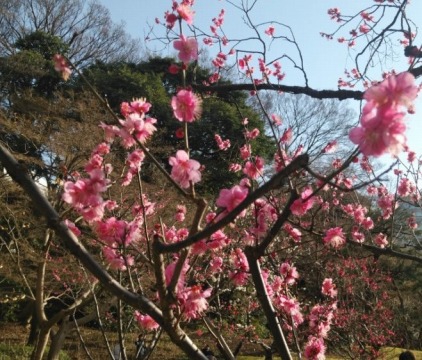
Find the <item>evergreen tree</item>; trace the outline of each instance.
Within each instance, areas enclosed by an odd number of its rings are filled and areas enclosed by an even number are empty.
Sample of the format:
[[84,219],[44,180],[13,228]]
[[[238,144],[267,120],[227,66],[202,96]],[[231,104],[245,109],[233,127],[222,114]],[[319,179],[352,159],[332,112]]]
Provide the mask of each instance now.
[[[83,71],[87,78],[108,101],[112,109],[118,114],[121,101],[130,101],[134,98],[144,97],[152,102],[152,107],[149,114],[157,119],[158,130],[150,146],[151,151],[167,167],[168,157],[183,146],[182,140],[178,138],[177,133],[183,125],[173,117],[172,110],[170,106],[171,98],[180,86],[180,76],[172,74],[167,70],[174,60],[170,58],[152,58],[139,64],[123,63],[116,63],[110,64],[98,63]],[[204,181],[198,186],[199,192],[208,193],[222,187],[230,187],[244,175],[240,172],[234,173],[229,171],[229,164],[240,161],[239,148],[245,144],[243,119],[247,118],[249,129],[258,128],[261,133],[265,133],[264,123],[257,112],[252,109],[247,103],[247,97],[245,93],[239,92],[215,94],[211,96],[203,95],[203,109],[201,119],[189,125],[189,139],[191,150],[191,156],[199,161],[205,168],[203,175]],[[261,137],[252,143],[254,153],[259,153],[261,157],[266,158],[274,145],[270,137]],[[197,67],[186,72],[199,82],[208,78],[209,74],[207,70]],[[214,138],[215,133],[220,135],[222,139],[229,139],[232,146],[226,151],[220,151]],[[147,181],[153,174],[144,171]],[[77,87],[84,86],[80,82]]]

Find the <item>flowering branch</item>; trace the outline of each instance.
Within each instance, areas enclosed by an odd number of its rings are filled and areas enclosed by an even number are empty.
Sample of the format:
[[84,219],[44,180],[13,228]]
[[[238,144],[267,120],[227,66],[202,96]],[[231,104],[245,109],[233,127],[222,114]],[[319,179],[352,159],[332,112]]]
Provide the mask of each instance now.
[[273,176],[270,180],[250,194],[235,208],[220,220],[208,226],[203,230],[193,235],[182,241],[171,244],[165,244],[162,242],[156,243],[157,249],[160,253],[173,253],[181,250],[196,243],[197,242],[210,236],[220,229],[234,221],[237,216],[257,199],[263,196],[271,190],[275,189],[282,185],[285,179],[291,174],[297,170],[306,166],[309,161],[309,157],[307,154],[303,154],[294,159],[293,161],[282,170]]
[[151,316],[169,335],[174,343],[193,359],[203,360],[207,359],[199,350],[189,337],[180,327],[174,328],[164,320],[162,312],[156,305],[143,295],[132,293],[125,288],[97,263],[69,228],[65,224],[61,222],[58,214],[48,201],[44,195],[34,182],[22,167],[4,147],[0,144],[0,161],[14,181],[20,185],[31,199],[35,207],[46,219],[48,227],[54,230],[68,249],[82,264],[86,269],[98,279],[105,289],[129,305]]
[[250,271],[255,287],[257,293],[257,297],[262,307],[269,325],[269,328],[273,336],[275,346],[276,346],[282,360],[292,360],[292,358],[287,343],[282,330],[279,318],[276,313],[271,301],[269,298],[261,272],[259,261],[259,254],[256,253],[256,249],[249,246],[245,248],[245,254],[247,258]]
[[291,213],[290,207],[299,196],[296,191],[292,191],[290,197],[285,206],[282,212],[276,221],[268,232],[266,236],[259,245],[255,247],[255,253],[258,257],[263,256],[266,249],[270,244],[275,237],[279,232]]

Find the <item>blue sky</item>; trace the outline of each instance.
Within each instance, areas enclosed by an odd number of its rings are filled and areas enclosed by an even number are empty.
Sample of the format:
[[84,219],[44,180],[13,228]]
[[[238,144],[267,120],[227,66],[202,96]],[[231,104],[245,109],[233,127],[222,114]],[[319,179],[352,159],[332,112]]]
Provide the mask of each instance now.
[[[303,54],[305,67],[311,87],[319,89],[336,89],[338,77],[344,77],[344,70],[354,67],[351,55],[355,54],[353,49],[348,52],[347,46],[340,44],[335,41],[328,41],[320,36],[320,31],[331,32],[336,28],[336,23],[328,19],[327,10],[333,7],[337,7],[345,14],[352,14],[373,4],[372,0],[326,0],[322,1],[312,0],[260,0],[251,14],[255,23],[261,23],[275,21],[289,25],[292,29]],[[143,40],[148,32],[148,24],[155,25],[155,18],[163,19],[164,11],[171,9],[171,0],[100,0],[109,9],[114,21],[119,22],[124,21],[128,32],[133,36]],[[226,11],[224,27],[227,34],[239,38],[247,37],[251,32],[245,26],[238,11],[231,7],[221,0],[196,0],[195,7],[196,12],[195,25],[208,30],[213,17],[216,17],[223,7]],[[422,154],[422,143],[419,138],[422,131],[422,94],[416,102],[416,115],[409,117],[408,126],[409,130],[407,134],[410,147]],[[286,73],[285,84],[292,85],[303,85],[303,79],[289,67],[287,63],[282,62]],[[163,55],[174,55],[173,49],[164,49],[158,42],[146,41],[143,46],[150,51],[157,51]],[[413,1],[408,9],[419,16],[413,16],[415,22],[422,14],[422,1]],[[271,48],[273,56],[287,49],[287,43],[274,43]],[[404,56],[401,63],[394,64],[396,70],[401,71],[405,69]],[[373,69],[381,75],[381,69]],[[392,65],[386,63],[387,69]]]

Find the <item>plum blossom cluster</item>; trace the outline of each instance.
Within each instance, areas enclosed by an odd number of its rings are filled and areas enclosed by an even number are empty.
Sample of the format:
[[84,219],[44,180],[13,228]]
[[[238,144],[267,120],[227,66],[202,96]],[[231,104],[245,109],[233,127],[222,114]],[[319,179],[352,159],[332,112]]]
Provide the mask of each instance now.
[[[291,296],[291,292],[289,288],[296,284],[299,278],[299,274],[296,268],[289,261],[282,263],[279,269],[279,275],[275,275],[271,281],[267,270],[262,270],[262,276],[266,285],[266,289],[268,294],[271,298],[274,305],[281,315],[286,318],[283,322],[283,327],[290,331],[305,322],[306,318],[302,312],[298,300]],[[307,359],[324,359],[326,348],[324,341],[327,337],[334,319],[337,308],[337,292],[336,287],[331,278],[326,278],[323,282],[321,291],[328,299],[327,303],[319,304],[314,305],[307,316],[309,325],[309,336],[304,353]]]
[[229,149],[231,145],[230,141],[229,139],[223,140],[222,139],[220,135],[216,134],[215,133],[214,138],[215,140],[219,149],[225,151]]
[[74,181],[66,181],[63,188],[64,192],[62,196],[63,201],[71,205],[75,210],[81,214],[86,221],[91,222],[100,220],[104,214],[105,208],[109,203],[103,200],[102,194],[108,189],[109,182],[103,170],[96,168],[87,172],[88,177],[84,178],[79,177]]
[[[249,190],[246,186],[236,185],[229,189],[222,189],[220,192],[218,197],[216,201],[216,205],[222,208],[227,212],[231,211],[235,208],[247,197]],[[245,216],[247,210],[243,210],[239,216]]]
[[125,119],[120,119],[119,122],[122,127],[101,123],[100,127],[104,129],[106,142],[111,143],[113,142],[115,138],[118,138],[124,148],[129,149],[135,146],[138,141],[143,144],[149,139],[150,139],[156,130],[155,124],[157,120],[151,117],[147,117],[146,114],[152,105],[143,98],[138,98],[129,103],[121,103],[121,112]]
[[358,145],[361,152],[366,156],[380,156],[387,152],[396,155],[402,151],[406,145],[406,139],[405,134],[406,126],[404,121],[405,113],[402,109],[412,110],[413,106],[412,102],[416,97],[418,92],[418,88],[415,84],[413,75],[407,72],[404,72],[398,75],[392,75],[379,84],[373,86],[365,91],[364,98],[367,102],[364,107],[362,116],[360,120],[360,126],[354,128],[350,131],[349,136],[352,142]]
[[337,308],[337,291],[331,278],[326,278],[323,282],[321,290],[322,294],[333,300],[325,304],[317,304],[313,306],[309,314],[309,326],[311,333],[308,338],[308,342],[306,343],[304,353],[307,359],[325,359],[326,346],[324,340],[327,338],[336,314]]
[[239,248],[235,248],[230,255],[230,262],[232,269],[229,273],[229,277],[233,283],[237,286],[243,286],[246,284],[249,277],[249,264],[247,260],[246,256],[243,251]]
[[255,220],[248,229],[248,232],[253,240],[250,244],[253,244],[264,237],[267,233],[268,229],[271,225],[278,217],[278,213],[275,207],[272,199],[269,200],[262,198],[255,200],[251,213]]
[[[186,273],[189,268],[189,264],[185,262],[182,269],[182,272],[178,279],[175,292],[179,308],[180,308],[184,318],[188,320],[198,318],[208,307],[208,303],[206,299],[212,294],[212,288],[203,289],[201,285],[186,286],[185,281]],[[176,260],[168,265],[165,270],[166,284],[169,287],[176,268]]]
[[[269,80],[269,77],[272,76],[276,78],[278,82],[282,81],[285,77],[285,73],[282,70],[282,66],[279,61],[275,61],[270,64],[275,68],[271,69],[265,62],[263,58],[257,58],[258,66],[259,70],[261,74],[261,79],[253,78],[253,75],[256,69],[252,65],[252,55],[249,54],[238,60],[238,67],[240,71],[244,71],[245,76],[250,78],[254,83],[256,85],[263,83]],[[255,95],[255,91],[251,91],[251,95]]]
[[[101,124],[107,141],[97,147],[85,168],[88,177],[75,176],[75,181],[65,182],[63,200],[73,206],[93,227],[96,236],[103,246],[102,255],[113,269],[125,270],[134,264],[134,259],[127,251],[127,247],[141,242],[140,230],[148,212],[147,202],[132,207],[132,221],[127,221],[113,216],[105,218],[105,210],[114,210],[117,205],[102,198],[110,183],[108,178],[113,169],[104,160],[110,149],[111,144],[116,137],[125,149],[130,150],[125,165],[127,171],[122,180],[122,185],[128,185],[134,175],[139,172],[145,157],[144,151],[136,148],[137,143],[143,144],[154,134],[156,120],[145,116],[152,106],[144,99],[135,99],[131,102],[122,103],[120,126]],[[176,281],[174,304],[183,320],[197,319],[209,308],[208,300],[214,290],[201,281],[208,275],[227,274],[228,278],[235,286],[246,287],[249,283],[250,271],[247,258],[242,249],[242,245],[254,246],[267,234],[271,224],[279,218],[279,209],[286,198],[277,199],[270,193],[268,197],[257,199],[249,209],[244,209],[238,216],[238,220],[249,224],[241,228],[239,239],[235,239],[229,231],[218,230],[208,237],[197,242],[193,245],[180,273],[176,272],[179,259],[177,254],[165,269],[165,280],[168,287]],[[402,107],[411,108],[411,103],[416,96],[413,80],[406,74],[393,75],[380,84],[369,89],[365,94],[366,103],[360,127],[352,130],[350,137],[358,145],[365,156],[377,156],[387,151],[395,153],[405,145]],[[281,264],[276,275],[265,269],[261,273],[269,297],[277,309],[277,313],[285,319],[284,327],[291,331],[309,319],[309,335],[304,354],[309,359],[323,359],[326,349],[324,341],[330,329],[337,306],[338,290],[332,278],[327,278],[322,282],[321,292],[327,304],[318,304],[312,307],[307,318],[302,312],[299,301],[291,294],[299,278],[299,274],[291,258]],[[233,171],[242,171],[246,177],[237,185],[220,191],[216,204],[220,209],[219,213],[208,213],[205,220],[210,224],[236,208],[248,197],[253,181],[263,175],[264,161],[260,156],[252,156],[252,149],[249,141],[259,137],[259,129],[246,130],[244,134],[247,143],[241,147],[240,152],[244,165],[232,164]],[[178,138],[187,138],[187,124],[198,120],[201,114],[201,99],[188,88],[179,89],[171,101],[174,117],[184,123]],[[172,179],[185,189],[192,186],[201,180],[201,166],[198,161],[191,159],[188,150],[180,150],[169,158]],[[176,228],[185,221],[187,210],[185,205],[177,205],[173,227],[162,223],[155,227],[155,234],[161,232],[166,242],[170,244],[182,241],[190,235],[187,227]],[[340,208],[355,220],[351,234],[356,241],[363,242],[364,236],[361,229],[369,230],[375,227],[365,207],[353,203]],[[182,65],[174,65],[172,71],[186,70],[189,63],[198,58],[198,45],[195,39],[182,36],[173,43]],[[305,216],[317,203],[323,211],[330,206],[319,197],[312,196],[314,190],[309,186],[304,188],[298,199],[293,202],[290,209],[295,218]],[[172,28],[177,20],[192,24],[194,14],[192,10],[193,0],[173,1],[172,13],[166,13],[167,27]],[[285,145],[286,150],[280,149],[275,158],[276,170],[281,170],[303,151],[303,146],[299,146],[293,153],[287,153],[287,148],[293,137],[293,130],[288,127],[278,141],[281,146]],[[346,236],[340,226],[327,229],[323,240],[326,245],[340,250],[346,242]],[[383,218],[390,217],[395,205],[394,196],[380,190],[378,194],[378,205],[383,211]],[[207,252],[212,253],[210,261],[201,268],[194,281],[186,279],[195,271],[195,262],[189,264],[190,256],[199,257]],[[135,312],[134,316],[139,325],[146,330],[155,330],[160,326],[150,316]],[[258,59],[259,68],[264,78],[274,74],[280,80],[284,77],[279,62],[274,63],[275,73],[268,68],[263,59]],[[295,244],[301,242],[302,232],[287,221],[281,229]],[[414,192],[414,184],[402,179],[397,192],[403,197]],[[219,149],[224,151],[230,148],[230,140],[224,140],[216,133],[215,140]],[[253,69],[249,64],[250,57],[246,56],[239,61],[239,68],[245,68],[248,75],[252,76]],[[387,236],[380,232],[374,238],[373,242],[382,248],[388,245]],[[336,185],[344,184],[347,188],[353,187],[353,180],[339,175],[336,179]],[[221,52],[214,61],[215,67],[223,67],[227,56]],[[335,150],[336,145],[334,141],[327,144],[322,152],[329,153]],[[219,18],[213,20],[217,29],[223,22],[224,11]],[[305,220],[299,219],[298,227],[304,231],[308,226]],[[339,22],[340,12],[336,8],[330,15]],[[364,22],[374,21],[369,14],[360,14]],[[276,126],[282,125],[281,119],[275,115],[271,118]],[[74,233],[81,233],[74,223],[67,222]],[[362,35],[370,31],[365,22],[360,28]],[[333,167],[338,169],[343,164],[339,158],[333,162]],[[333,204],[338,205],[342,196],[333,195]],[[266,30],[267,36],[274,37],[274,26]],[[237,229],[237,223],[233,222],[230,227]]]
[[223,8],[218,15],[219,16],[215,17],[212,19],[213,25],[211,25],[210,29],[212,33],[216,36],[218,36],[217,31],[223,25],[225,16],[225,11]]
[[[152,135],[156,129],[154,125],[156,120],[152,118],[147,118],[146,114],[152,105],[142,98],[121,104],[121,114],[126,118],[118,120],[121,126],[103,124],[99,126],[104,129],[105,142],[99,144],[93,151],[84,168],[87,177],[75,173],[64,183],[62,199],[81,215],[83,219],[91,225],[95,232],[98,242],[102,244],[102,254],[112,269],[125,270],[134,263],[134,258],[123,250],[133,243],[139,241],[140,237],[139,229],[144,220],[143,216],[152,211],[153,207],[148,210],[145,206],[143,211],[136,203],[133,207],[133,216],[132,221],[120,220],[113,216],[106,218],[106,211],[115,210],[118,206],[115,201],[104,199],[104,195],[112,182],[109,178],[113,171],[112,166],[106,162],[105,157],[109,154],[111,145],[117,137],[120,141],[121,145],[128,150],[128,154],[125,165],[127,170],[121,179],[121,185],[126,186],[131,182],[133,176],[138,173],[145,156],[143,151],[135,147],[138,142],[144,144]],[[71,230],[76,234],[80,234],[79,229],[72,222],[67,222]],[[147,205],[148,201],[144,199],[144,204]]]
[[[164,16],[166,23],[167,28],[172,29],[178,20],[184,20],[187,24],[191,25],[193,24],[193,20],[195,13],[192,8],[194,4],[194,0],[183,0],[179,2],[173,0],[172,11],[166,11]],[[156,23],[160,23],[160,19],[156,19]]]
[[[174,117],[181,122],[193,123],[192,122],[200,118],[202,109],[202,102],[200,98],[189,89],[180,89],[171,101],[171,106],[173,110]],[[179,40],[174,41],[174,46],[177,51],[178,49],[178,57],[184,64],[184,66],[190,62],[197,59],[198,55],[198,45],[196,39],[192,38],[186,38],[185,36],[181,35]],[[171,66],[170,71],[173,73],[177,73],[179,69],[176,64]]]
[[131,256],[122,254],[122,249],[126,248],[131,244],[140,240],[141,237],[139,229],[143,222],[143,215],[136,215],[132,221],[119,220],[114,217],[111,217],[93,224],[94,229],[99,241],[103,242],[103,255],[113,269],[125,270],[134,263],[134,258]]
[[304,215],[305,214],[313,207],[315,198],[311,196],[312,194],[312,189],[310,188],[306,188],[301,194],[299,199],[295,200],[291,206],[290,209],[293,215],[300,216]]

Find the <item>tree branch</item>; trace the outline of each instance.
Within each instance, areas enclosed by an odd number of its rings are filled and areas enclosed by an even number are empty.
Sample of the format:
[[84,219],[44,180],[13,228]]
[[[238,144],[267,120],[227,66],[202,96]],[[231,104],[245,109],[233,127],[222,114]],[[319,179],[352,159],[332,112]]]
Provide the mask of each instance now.
[[277,315],[270,299],[269,298],[262,276],[258,258],[259,256],[255,251],[254,247],[247,246],[245,249],[245,254],[247,258],[251,274],[255,287],[258,299],[265,314],[268,324],[269,329],[272,334],[276,348],[280,355],[282,360],[292,360],[292,358]]
[[[308,87],[273,84],[257,84],[250,83],[246,84],[228,84],[208,86],[200,84],[193,84],[192,87],[199,92],[219,92],[242,91],[268,90],[296,94],[304,94],[317,99],[334,99],[345,100],[347,99],[362,100],[363,96],[363,91],[355,90],[337,89],[339,90],[318,90]],[[422,68],[417,68],[410,71],[413,73],[419,69],[419,75],[422,75]]]
[[383,256],[381,255],[388,256],[398,258],[406,260],[409,260],[422,264],[422,258],[415,255],[409,254],[402,252],[396,251],[390,248],[382,248],[372,245],[366,244],[362,244],[355,241],[349,240],[346,243],[353,246],[362,248],[378,256]]

